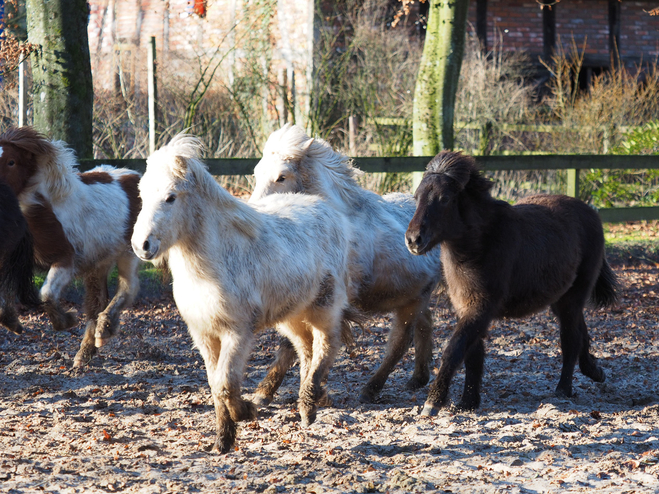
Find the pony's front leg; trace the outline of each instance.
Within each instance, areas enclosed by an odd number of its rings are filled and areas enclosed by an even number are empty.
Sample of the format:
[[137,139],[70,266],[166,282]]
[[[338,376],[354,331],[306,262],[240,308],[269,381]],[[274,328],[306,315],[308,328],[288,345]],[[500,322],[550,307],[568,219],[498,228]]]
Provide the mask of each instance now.
[[139,260],[131,251],[121,255],[117,261],[118,275],[118,286],[116,294],[106,308],[98,316],[95,331],[95,346],[99,348],[106,344],[112,337],[116,335],[119,325],[121,311],[133,302],[139,290],[139,279],[138,274]]
[[232,418],[226,403],[217,395],[213,394],[213,399],[216,416],[216,439],[210,451],[216,451],[221,454],[225,454],[231,451],[235,443],[237,432],[237,424]]
[[65,289],[74,277],[74,269],[72,265],[65,265],[56,263],[51,266],[40,292],[40,297],[44,304],[44,307],[50,319],[54,329],[58,331],[69,329],[77,325],[77,311],[73,310],[66,311],[59,303],[62,291]]
[[[479,384],[482,371],[482,364],[479,372],[474,360],[484,357],[482,353],[478,351],[479,340],[484,338],[491,320],[491,316],[482,314],[477,316],[460,318],[456,328],[444,350],[438,375],[431,385],[428,396],[421,414],[425,416],[433,416],[437,414],[440,408],[446,405],[451,381],[458,368],[464,361],[469,351],[475,348],[475,353],[469,355],[470,363],[465,386],[472,390],[463,397],[463,403],[465,398],[470,404],[474,403],[473,392],[479,393],[480,384],[475,389],[472,382],[477,376]],[[478,395],[477,402],[481,399]]]
[[257,415],[256,406],[251,401],[241,398],[241,386],[245,370],[251,351],[253,339],[253,331],[249,328],[245,327],[234,330],[223,330],[221,338],[221,347],[216,366],[213,372],[209,374],[209,380],[213,394],[224,401],[231,417],[235,422],[254,420]]

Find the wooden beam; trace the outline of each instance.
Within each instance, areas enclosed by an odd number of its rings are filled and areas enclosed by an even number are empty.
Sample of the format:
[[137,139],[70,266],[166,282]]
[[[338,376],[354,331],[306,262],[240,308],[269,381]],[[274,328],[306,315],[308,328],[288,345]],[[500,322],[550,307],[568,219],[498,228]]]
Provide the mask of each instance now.
[[610,59],[612,63],[617,63],[620,59],[620,50],[621,8],[619,0],[608,0],[608,12],[609,34],[609,49]]
[[486,53],[488,48],[487,35],[487,0],[477,0],[476,7],[476,30],[477,36],[480,42],[482,51]]
[[548,3],[542,9],[543,37],[543,56],[545,61],[549,61],[554,52],[556,41],[556,20],[555,13],[557,6],[557,2],[552,2],[554,5],[550,5],[548,0],[542,3]]

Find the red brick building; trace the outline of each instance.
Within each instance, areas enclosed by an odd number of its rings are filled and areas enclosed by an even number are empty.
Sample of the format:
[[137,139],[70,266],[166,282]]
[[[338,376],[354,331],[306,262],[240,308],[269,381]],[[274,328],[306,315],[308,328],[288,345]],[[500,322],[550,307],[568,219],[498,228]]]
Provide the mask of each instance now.
[[[546,57],[560,42],[568,53],[573,40],[580,49],[586,43],[584,66],[589,67],[608,67],[612,58],[618,55],[626,65],[655,61],[659,56],[659,16],[652,16],[647,13],[659,5],[659,0],[632,1],[628,0],[533,0],[471,0],[469,19],[476,30],[480,39],[488,48],[501,41],[504,50],[526,50],[536,61],[538,56]],[[542,3],[551,4],[551,8],[547,7],[541,8]]]

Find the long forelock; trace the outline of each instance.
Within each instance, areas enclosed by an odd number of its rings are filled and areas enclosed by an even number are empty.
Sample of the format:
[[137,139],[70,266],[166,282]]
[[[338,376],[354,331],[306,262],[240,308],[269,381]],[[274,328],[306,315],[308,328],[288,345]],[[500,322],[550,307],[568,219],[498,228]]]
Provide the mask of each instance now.
[[12,145],[22,150],[26,151],[35,155],[39,161],[54,156],[56,151],[52,143],[43,135],[35,130],[31,127],[12,127],[0,135],[0,146],[5,145]]
[[427,173],[446,175],[461,184],[464,184],[464,190],[473,192],[479,194],[488,194],[493,185],[491,181],[483,176],[476,164],[473,157],[458,152],[448,151],[443,151],[433,158],[427,166]]
[[338,199],[344,202],[348,202],[355,197],[354,190],[361,189],[356,179],[363,172],[353,167],[350,158],[341,153],[334,150],[331,145],[321,138],[315,138],[309,147],[304,145],[311,139],[302,128],[296,125],[287,125],[273,133],[268,139],[264,148],[264,155],[270,153],[278,154],[282,160],[294,162],[302,183],[308,193],[319,193],[324,195],[339,194]]

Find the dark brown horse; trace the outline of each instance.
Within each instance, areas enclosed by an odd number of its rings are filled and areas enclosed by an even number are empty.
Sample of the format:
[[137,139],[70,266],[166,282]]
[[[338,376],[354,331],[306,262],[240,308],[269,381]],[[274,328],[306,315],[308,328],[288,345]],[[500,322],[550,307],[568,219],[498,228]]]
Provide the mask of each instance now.
[[18,201],[11,188],[5,183],[0,180],[0,324],[16,334],[20,334],[23,329],[17,315],[15,304],[16,300],[27,306],[35,306],[39,304],[39,298],[33,282],[33,241],[25,219],[20,209]]
[[559,319],[563,367],[556,394],[560,396],[572,396],[572,377],[577,360],[583,374],[597,382],[604,382],[605,374],[589,350],[589,335],[582,310],[589,299],[598,306],[607,306],[616,302],[616,278],[605,258],[603,229],[598,214],[586,204],[576,199],[558,195],[538,195],[526,198],[514,206],[490,197],[492,183],[481,175],[471,157],[452,152],[442,152],[431,161],[415,194],[417,209],[406,233],[408,249],[419,256],[441,243],[441,257],[450,298],[458,316],[458,323],[444,351],[438,376],[432,384],[422,414],[433,415],[446,404],[451,380],[460,365],[465,362],[465,387],[459,407],[470,410],[480,406],[480,388],[484,362],[484,339],[492,319],[528,316],[549,306]]

